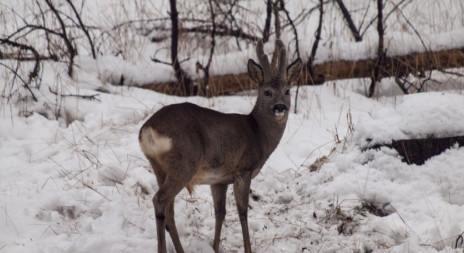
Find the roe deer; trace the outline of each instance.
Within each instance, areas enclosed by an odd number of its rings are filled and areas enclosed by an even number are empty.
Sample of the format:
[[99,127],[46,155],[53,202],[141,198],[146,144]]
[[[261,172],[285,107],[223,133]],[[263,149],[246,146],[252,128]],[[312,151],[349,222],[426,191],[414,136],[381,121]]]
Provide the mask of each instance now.
[[250,58],[248,62],[248,72],[251,79],[259,85],[258,96],[254,107],[249,115],[227,114],[204,108],[188,103],[177,104],[164,107],[154,114],[142,127],[139,133],[139,141],[141,149],[149,161],[157,178],[159,189],[153,198],[156,221],[158,245],[158,253],[166,253],[165,228],[170,234],[177,253],[184,252],[176,228],[174,216],[174,198],[185,187],[191,192],[195,184],[207,184],[211,186],[216,221],[213,248],[215,252],[219,251],[220,234],[226,211],[226,193],[228,185],[232,183],[242,229],[245,253],[251,253],[251,249],[247,218],[247,212],[251,179],[255,177],[278,144],[285,129],[290,107],[290,84],[297,79],[303,64],[299,58],[286,68],[286,52],[281,41],[276,41],[276,50],[279,50],[277,71],[273,70],[263,50],[263,43],[260,39],[257,44],[256,51],[260,66]]

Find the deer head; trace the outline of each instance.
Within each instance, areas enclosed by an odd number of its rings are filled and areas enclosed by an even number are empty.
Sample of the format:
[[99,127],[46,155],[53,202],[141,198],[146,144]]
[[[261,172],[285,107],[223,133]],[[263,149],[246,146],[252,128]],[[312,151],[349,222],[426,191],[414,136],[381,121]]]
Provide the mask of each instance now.
[[278,52],[278,65],[276,70],[272,69],[267,56],[264,53],[262,40],[258,40],[256,51],[260,65],[250,58],[248,64],[248,72],[251,79],[259,85],[257,103],[256,101],[255,110],[261,114],[261,115],[280,123],[285,123],[288,116],[288,112],[290,107],[290,91],[291,85],[298,77],[302,67],[302,62],[299,58],[296,60],[286,68],[287,64],[286,51],[281,40],[277,40],[275,44],[275,48]]

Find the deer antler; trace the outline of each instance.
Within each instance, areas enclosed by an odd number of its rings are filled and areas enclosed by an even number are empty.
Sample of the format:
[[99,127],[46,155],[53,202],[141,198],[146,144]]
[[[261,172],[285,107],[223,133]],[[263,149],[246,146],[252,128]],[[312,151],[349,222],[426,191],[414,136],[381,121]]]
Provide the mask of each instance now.
[[281,40],[277,40],[275,43],[276,49],[274,50],[278,50],[278,73],[277,73],[279,77],[286,77],[286,61],[287,63],[286,55],[286,51],[283,43]]
[[272,69],[267,56],[264,53],[263,46],[263,42],[260,38],[257,42],[256,51],[259,62],[263,69],[263,75],[265,78],[269,78],[272,77]]

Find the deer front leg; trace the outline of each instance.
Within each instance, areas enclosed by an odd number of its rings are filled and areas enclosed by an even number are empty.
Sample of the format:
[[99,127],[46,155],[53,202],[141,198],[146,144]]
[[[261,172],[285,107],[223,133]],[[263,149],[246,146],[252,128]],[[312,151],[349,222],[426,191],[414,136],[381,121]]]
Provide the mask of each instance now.
[[238,210],[239,218],[241,223],[244,245],[244,249],[245,253],[251,253],[251,246],[249,232],[248,228],[247,215],[249,198],[249,194],[251,181],[251,172],[245,172],[235,178],[234,185],[234,192],[236,200]]
[[215,234],[213,244],[213,248],[216,253],[220,252],[219,251],[219,247],[221,231],[226,212],[226,194],[228,186],[229,185],[221,184],[217,184],[215,185],[211,185],[211,189],[214,203],[215,219],[216,219],[215,230]]

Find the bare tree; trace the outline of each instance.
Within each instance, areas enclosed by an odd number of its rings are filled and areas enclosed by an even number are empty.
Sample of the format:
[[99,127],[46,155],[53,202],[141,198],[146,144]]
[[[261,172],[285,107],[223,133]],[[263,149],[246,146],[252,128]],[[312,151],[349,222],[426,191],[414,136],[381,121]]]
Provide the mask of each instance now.
[[379,38],[377,52],[377,57],[373,71],[373,74],[371,78],[371,85],[370,85],[368,93],[368,97],[372,97],[374,93],[375,89],[376,83],[380,81],[382,77],[381,74],[381,69],[384,64],[385,60],[385,55],[386,53],[384,47],[384,36],[383,13],[383,1],[381,0],[377,0],[377,9],[378,13],[377,20],[377,30]]
[[215,16],[212,0],[208,0],[211,17],[212,26],[211,33],[211,43],[209,57],[206,65],[204,67],[201,63],[197,62],[197,68],[201,69],[204,73],[203,83],[199,90],[200,95],[201,94],[207,94],[207,90],[209,82],[209,78],[210,74],[209,71],[212,60],[214,53],[216,43],[215,38],[216,29]]
[[315,38],[308,61],[307,66],[310,76],[310,77],[313,81],[313,84],[316,83],[316,79],[314,74],[313,67],[315,57],[321,37],[322,28],[323,22],[324,4],[323,0],[320,0],[319,7],[319,21],[318,26],[315,33]]
[[178,56],[178,51],[179,29],[179,24],[177,6],[176,0],[170,0],[170,6],[171,28],[171,63],[173,67],[179,85],[181,89],[183,94],[189,95],[193,94],[193,90],[191,78],[188,75],[182,68],[179,61]]

